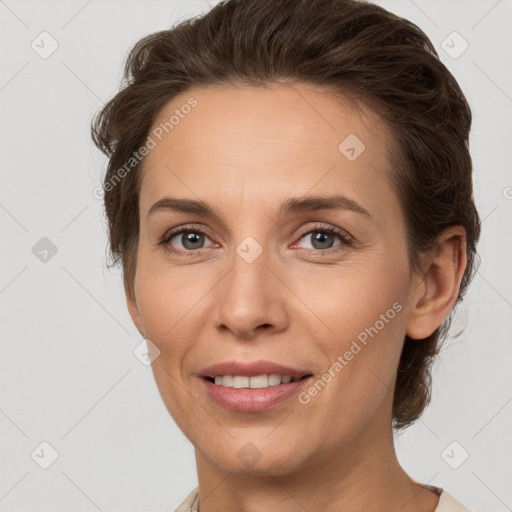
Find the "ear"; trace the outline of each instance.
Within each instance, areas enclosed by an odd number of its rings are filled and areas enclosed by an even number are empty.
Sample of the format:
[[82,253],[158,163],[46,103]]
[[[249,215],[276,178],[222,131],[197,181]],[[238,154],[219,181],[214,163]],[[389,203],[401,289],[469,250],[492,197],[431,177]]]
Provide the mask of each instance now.
[[124,283],[124,287],[126,299],[128,310],[134,324],[139,332],[144,338],[146,337],[143,331],[141,318],[139,313],[138,308],[135,297],[135,287],[130,285],[125,279]]
[[461,281],[467,264],[466,249],[466,232],[462,226],[452,226],[444,231],[438,238],[438,244],[435,250],[427,256],[427,263],[419,283],[415,286],[411,303],[411,312],[407,323],[406,334],[413,339],[423,339],[431,335],[440,325],[454,306],[458,295]]

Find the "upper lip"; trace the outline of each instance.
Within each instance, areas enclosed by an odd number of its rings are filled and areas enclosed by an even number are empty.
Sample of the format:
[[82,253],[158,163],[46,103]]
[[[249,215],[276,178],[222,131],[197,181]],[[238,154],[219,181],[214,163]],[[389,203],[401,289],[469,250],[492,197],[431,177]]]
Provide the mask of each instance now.
[[222,362],[208,367],[202,370],[199,374],[202,377],[212,377],[229,375],[236,376],[253,376],[274,374],[291,376],[292,378],[299,379],[312,373],[308,370],[298,369],[268,361],[260,360],[260,361],[245,363],[233,361]]

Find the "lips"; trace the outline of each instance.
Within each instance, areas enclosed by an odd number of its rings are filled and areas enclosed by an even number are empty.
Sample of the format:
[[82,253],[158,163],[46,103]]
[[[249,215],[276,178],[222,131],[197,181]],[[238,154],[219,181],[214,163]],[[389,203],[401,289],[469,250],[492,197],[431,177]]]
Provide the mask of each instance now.
[[[259,361],[251,363],[244,363],[229,361],[210,366],[201,371],[199,375],[202,388],[213,402],[222,407],[236,412],[253,413],[261,412],[274,408],[286,400],[290,400],[308,385],[312,378],[312,374],[309,370],[292,367],[266,361]],[[223,384],[226,379],[230,380],[242,380],[251,384],[255,381],[260,384],[255,386],[229,387]],[[264,376],[281,377],[281,383],[265,387],[259,382]],[[217,382],[221,376],[222,386]]]

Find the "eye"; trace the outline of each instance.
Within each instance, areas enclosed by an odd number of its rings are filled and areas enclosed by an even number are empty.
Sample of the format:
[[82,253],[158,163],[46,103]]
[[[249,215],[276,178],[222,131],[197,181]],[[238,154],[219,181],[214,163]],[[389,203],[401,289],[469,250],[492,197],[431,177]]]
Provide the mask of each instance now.
[[[330,249],[341,249],[344,247],[338,247],[349,245],[351,242],[351,238],[345,231],[332,227],[327,227],[323,225],[317,225],[301,235],[300,239],[310,240],[311,244],[311,247],[306,247],[314,250],[323,251]],[[335,244],[337,238],[340,243]]]
[[[184,255],[196,255],[203,249],[214,247],[214,244],[204,247],[205,240],[210,240],[205,231],[199,228],[185,226],[167,233],[166,233],[160,243],[165,246],[169,252]],[[299,240],[310,240],[312,246],[305,248],[323,252],[325,252],[330,249],[336,250],[340,250],[351,244],[352,240],[351,236],[343,230],[330,226],[320,225],[316,225],[301,235]],[[296,247],[299,242],[296,242],[293,247]],[[339,243],[335,243],[337,238]]]
[[162,240],[161,243],[167,246],[169,251],[179,253],[185,253],[196,252],[199,250],[204,248],[205,239],[210,239],[203,230],[196,228],[190,228],[182,227],[184,228],[167,233]]

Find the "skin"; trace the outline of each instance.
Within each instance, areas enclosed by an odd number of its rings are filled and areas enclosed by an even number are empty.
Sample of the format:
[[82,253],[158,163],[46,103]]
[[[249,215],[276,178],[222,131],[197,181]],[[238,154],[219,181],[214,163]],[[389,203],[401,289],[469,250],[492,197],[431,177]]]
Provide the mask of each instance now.
[[[369,510],[433,512],[440,498],[411,479],[397,462],[393,443],[391,411],[396,372],[405,334],[419,340],[431,334],[453,308],[466,262],[462,227],[454,227],[439,235],[439,248],[425,256],[423,272],[412,272],[408,259],[403,216],[396,192],[390,187],[386,131],[376,114],[364,106],[357,111],[349,101],[340,101],[318,86],[302,83],[292,87],[276,83],[264,88],[221,87],[193,88],[170,101],[158,114],[153,127],[165,121],[192,96],[199,102],[146,156],[140,193],[140,233],[134,293],[125,287],[128,307],[137,329],[161,350],[152,367],[160,394],[173,419],[195,447],[201,512],[278,510],[286,512],[310,510],[365,512]],[[403,307],[306,406],[293,397],[271,409],[257,413],[234,412],[217,405],[204,392],[197,374],[208,365],[229,360],[245,361],[268,360],[308,370],[317,378],[329,369],[364,329],[370,327],[397,302]],[[343,194],[368,210],[371,218],[346,209],[322,210],[279,216],[279,206],[291,196]],[[161,209],[148,216],[150,207],[164,196],[204,200],[218,212],[219,218]],[[318,225],[343,229],[353,238],[349,245],[332,235],[322,247],[308,231]],[[160,244],[166,232],[184,225],[206,231],[206,236],[192,247],[182,234]],[[367,148],[352,162],[337,147],[350,134],[356,134]],[[250,235],[264,251],[250,264],[235,249]],[[249,442],[262,458],[248,467],[236,453]],[[190,254],[170,253],[170,247]]]

